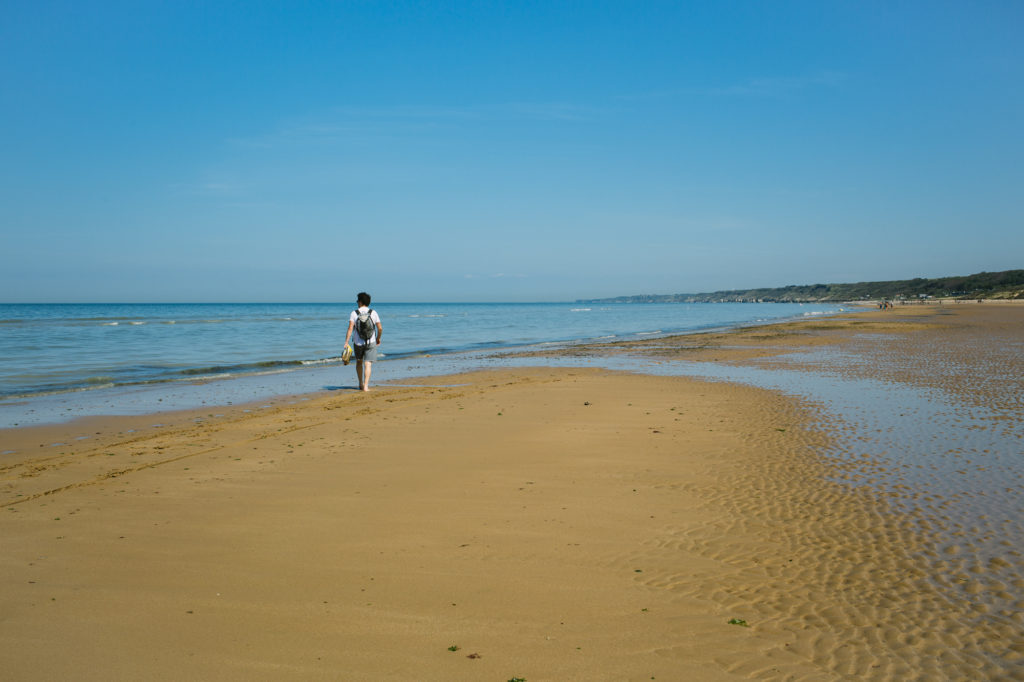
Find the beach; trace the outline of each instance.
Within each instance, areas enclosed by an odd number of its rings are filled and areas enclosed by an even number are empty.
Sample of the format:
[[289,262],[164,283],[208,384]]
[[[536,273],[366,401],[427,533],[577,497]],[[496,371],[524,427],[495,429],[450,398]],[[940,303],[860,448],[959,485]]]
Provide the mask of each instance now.
[[[369,392],[329,391],[265,402],[136,416],[92,417],[63,424],[0,430],[0,476],[0,665],[6,679],[214,679],[435,680],[1024,679],[1024,562],[1019,555],[1024,305],[916,305],[722,332],[555,350],[563,357],[601,357],[606,366],[527,366],[409,380]],[[636,371],[639,363],[709,363],[739,372],[833,377],[837,386],[887,386],[901,395],[937,395],[977,419],[963,428],[992,437],[979,452],[967,441],[921,452],[893,453],[884,438],[824,404],[749,383]],[[911,434],[899,443],[944,440],[927,413],[911,404],[890,418]]]

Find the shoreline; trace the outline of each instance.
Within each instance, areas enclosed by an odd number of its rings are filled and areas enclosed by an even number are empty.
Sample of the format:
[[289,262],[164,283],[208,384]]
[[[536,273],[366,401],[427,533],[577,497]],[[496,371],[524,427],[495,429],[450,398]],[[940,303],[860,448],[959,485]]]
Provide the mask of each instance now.
[[[320,394],[324,391],[344,389],[333,380],[340,374],[346,376],[339,359],[328,358],[320,361],[290,361],[297,366],[265,371],[256,371],[221,377],[215,376],[59,390],[5,397],[0,403],[0,434],[5,429],[64,422],[80,417],[111,415],[140,415],[247,403],[272,402],[288,396]],[[583,339],[557,343],[552,353],[531,345],[470,349],[442,353],[408,352],[387,358],[385,367],[396,375],[395,381],[486,369],[490,358],[513,354],[537,357],[552,356],[560,352],[571,354],[581,347],[630,344],[637,340],[597,341]],[[807,321],[805,316],[792,316],[766,322],[750,322],[724,327],[712,327],[685,332],[652,333],[651,338],[657,339],[737,332],[745,329]],[[974,301],[935,299],[898,303],[895,309],[914,309],[921,307],[951,305],[979,305]],[[822,315],[830,317],[874,310],[878,301],[852,301],[842,304],[848,311]],[[983,301],[989,306],[1020,305],[1022,301],[993,300]]]
[[[343,369],[339,355],[336,362],[325,360],[303,362],[287,368],[242,373],[234,375],[182,378],[164,381],[118,384],[12,396],[0,400],[0,434],[6,428],[67,422],[76,418],[109,415],[139,415],[249,403],[272,402],[288,396],[321,394],[325,391],[344,390],[353,372]],[[563,350],[593,343],[605,343],[593,337],[563,341],[500,345],[484,348],[468,348],[441,353],[421,352],[406,352],[385,356],[378,368],[381,379],[390,376],[393,382],[490,368],[496,365],[493,359],[511,355],[529,355],[539,348]],[[654,338],[727,331],[763,322],[742,322],[720,326],[712,324],[685,332],[650,332],[640,336]],[[805,314],[775,318],[769,323],[783,323],[804,318]]]
[[[902,467],[843,445],[873,437],[825,405],[764,388],[685,377],[634,373],[636,357],[672,365],[676,358],[767,372],[872,376],[876,354],[887,356],[885,382],[946,392],[970,410],[998,402],[1004,438],[1020,438],[1020,406],[1004,402],[1016,379],[993,375],[1000,337],[1020,340],[1020,317],[935,312],[938,306],[903,315],[903,309],[740,330],[564,352],[610,354],[618,372],[594,367],[508,368],[410,381],[366,394],[337,392],[232,408],[153,415],[19,429],[26,445],[2,469],[4,557],[0,596],[10,616],[0,625],[0,663],[18,679],[71,674],[77,678],[364,679],[726,679],[794,677],[894,679],[980,677],[1018,679],[1021,659],[1021,559],[1013,543],[988,562],[977,562],[972,538],[948,524],[954,498],[907,510],[879,481],[908,484]],[[955,372],[921,359],[956,360]],[[962,366],[991,373],[963,377]]]

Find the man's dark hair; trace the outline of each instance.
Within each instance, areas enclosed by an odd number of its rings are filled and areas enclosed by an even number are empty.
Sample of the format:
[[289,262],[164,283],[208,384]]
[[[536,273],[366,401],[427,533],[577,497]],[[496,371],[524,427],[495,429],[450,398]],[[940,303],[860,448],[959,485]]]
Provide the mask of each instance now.
[[369,306],[371,302],[371,297],[368,293],[364,292],[360,292],[357,296],[357,302],[362,306]]

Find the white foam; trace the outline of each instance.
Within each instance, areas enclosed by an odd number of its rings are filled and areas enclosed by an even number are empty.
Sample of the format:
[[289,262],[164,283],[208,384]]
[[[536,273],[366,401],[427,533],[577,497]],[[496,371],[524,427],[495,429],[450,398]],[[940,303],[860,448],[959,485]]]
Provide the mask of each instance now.
[[228,378],[233,376],[235,376],[229,373],[216,374],[202,375],[178,378],[175,378],[174,381],[187,382],[207,381],[208,380]]
[[42,391],[30,394],[18,394],[5,397],[5,400],[9,398],[13,399],[34,398],[84,392],[96,390],[113,388],[116,385],[113,383],[104,383],[64,389],[58,389],[47,391]]
[[331,364],[336,363],[341,361],[341,357],[334,357],[332,358],[328,358],[316,360],[307,360],[301,361],[301,364],[305,366],[309,366],[325,364]]

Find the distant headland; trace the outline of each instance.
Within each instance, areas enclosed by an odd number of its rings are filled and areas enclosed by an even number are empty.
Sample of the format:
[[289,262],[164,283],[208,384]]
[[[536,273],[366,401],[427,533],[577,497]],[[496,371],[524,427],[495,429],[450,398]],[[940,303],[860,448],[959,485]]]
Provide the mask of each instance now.
[[777,288],[765,288],[685,294],[648,294],[596,299],[579,299],[577,303],[654,303],[767,302],[840,302],[866,300],[913,300],[933,298],[966,299],[996,299],[1007,300],[1024,299],[1024,269],[996,272],[983,272],[971,275],[929,279],[918,278],[906,280],[829,284],[793,285]]

